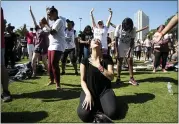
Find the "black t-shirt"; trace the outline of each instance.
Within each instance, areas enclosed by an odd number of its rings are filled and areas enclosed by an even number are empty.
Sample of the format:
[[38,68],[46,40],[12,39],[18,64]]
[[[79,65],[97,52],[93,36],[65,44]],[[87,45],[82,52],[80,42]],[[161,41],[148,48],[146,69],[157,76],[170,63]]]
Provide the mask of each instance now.
[[15,42],[17,41],[17,37],[15,33],[10,33],[12,34],[6,33],[4,37],[5,37],[5,48],[8,49],[13,49],[14,45],[15,47]]
[[[81,35],[81,39],[84,41],[92,40],[93,38],[93,33],[88,34],[84,34],[84,33]],[[84,47],[89,48],[90,45],[88,44],[84,44]]]
[[[98,68],[95,67],[89,63],[89,59],[83,59],[81,63],[84,65],[86,70],[85,75],[85,81],[90,92],[93,97],[93,99],[99,99],[99,97],[107,90],[105,89],[110,89],[111,87],[111,81],[101,73],[98,69]],[[106,70],[108,66],[109,65],[113,65],[113,61],[111,57],[112,56],[107,55],[103,55],[103,59],[101,63],[100,63]]]

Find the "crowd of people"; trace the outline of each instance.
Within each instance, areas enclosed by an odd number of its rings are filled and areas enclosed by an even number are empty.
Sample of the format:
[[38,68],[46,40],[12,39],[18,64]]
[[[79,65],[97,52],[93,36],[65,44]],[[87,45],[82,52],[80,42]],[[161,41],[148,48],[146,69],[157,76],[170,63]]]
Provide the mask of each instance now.
[[[15,56],[13,51],[16,49],[18,40],[21,44],[22,51],[22,58],[27,57],[31,63],[33,72],[32,77],[36,77],[36,66],[41,57],[45,68],[48,72],[50,81],[48,85],[56,84],[56,90],[62,90],[60,80],[60,75],[65,75],[65,69],[68,57],[68,55],[74,68],[75,75],[79,75],[77,68],[77,63],[81,63],[80,66],[81,83],[82,91],[80,97],[80,102],[77,111],[79,118],[84,122],[93,122],[95,113],[100,111],[112,119],[114,119],[116,115],[117,109],[116,97],[111,87],[111,82],[114,78],[114,73],[113,69],[114,64],[113,59],[116,59],[117,69],[117,77],[116,84],[121,84],[122,82],[120,77],[123,61],[125,59],[129,67],[129,83],[136,86],[138,84],[134,77],[133,68],[133,59],[135,55],[138,60],[141,60],[141,56],[145,56],[145,60],[153,59],[153,72],[157,72],[157,68],[161,63],[163,72],[167,72],[165,68],[168,61],[176,65],[178,64],[177,44],[178,40],[175,45],[172,36],[166,33],[177,23],[178,16],[174,16],[167,26],[162,25],[158,27],[156,32],[152,38],[147,36],[145,40],[139,39],[135,42],[137,33],[149,27],[147,26],[138,30],[134,26],[132,18],[126,18],[117,26],[111,23],[113,12],[110,7],[109,12],[109,16],[105,25],[103,20],[98,20],[96,24],[93,14],[94,9],[90,10],[90,15],[92,23],[92,26],[88,25],[78,35],[74,28],[75,24],[72,20],[67,19],[59,15],[58,10],[54,6],[46,8],[47,18],[44,17],[37,23],[31,7],[29,9],[34,25],[29,32],[25,32],[24,37],[19,40],[17,35],[13,31],[14,27],[10,25],[7,26],[5,34],[3,28],[6,26],[1,26],[1,76],[3,92],[1,98],[5,101],[12,99],[8,88],[8,74],[6,69],[8,66],[10,59],[11,63],[11,68],[13,68],[15,64],[14,56]],[[110,26],[114,27],[115,29],[114,33],[115,39],[110,39],[108,31]],[[2,25],[4,20],[2,7],[1,10],[1,19]],[[61,61],[61,66],[62,72],[60,73],[59,61]],[[54,22],[50,26],[49,20]]]

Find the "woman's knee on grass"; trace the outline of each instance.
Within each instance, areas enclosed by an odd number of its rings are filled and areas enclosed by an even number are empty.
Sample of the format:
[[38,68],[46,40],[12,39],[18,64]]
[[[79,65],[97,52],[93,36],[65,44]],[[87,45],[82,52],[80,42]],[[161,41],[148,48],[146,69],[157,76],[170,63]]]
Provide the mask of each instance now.
[[94,118],[92,114],[92,111],[87,110],[83,109],[81,104],[80,104],[77,109],[77,113],[80,119],[84,122],[92,122]]

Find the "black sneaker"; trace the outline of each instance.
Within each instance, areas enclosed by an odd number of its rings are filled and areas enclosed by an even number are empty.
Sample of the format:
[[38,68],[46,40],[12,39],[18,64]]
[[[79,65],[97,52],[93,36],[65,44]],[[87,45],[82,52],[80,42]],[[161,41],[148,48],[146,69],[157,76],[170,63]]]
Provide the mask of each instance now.
[[94,117],[94,119],[93,123],[113,123],[113,122],[108,116],[103,113],[99,112],[97,112]]
[[116,83],[118,85],[122,84],[122,82],[120,78],[117,78]]
[[5,92],[1,94],[1,98],[3,102],[8,102],[12,101],[12,97],[9,91],[7,92]]
[[62,72],[61,75],[65,75],[65,72]]

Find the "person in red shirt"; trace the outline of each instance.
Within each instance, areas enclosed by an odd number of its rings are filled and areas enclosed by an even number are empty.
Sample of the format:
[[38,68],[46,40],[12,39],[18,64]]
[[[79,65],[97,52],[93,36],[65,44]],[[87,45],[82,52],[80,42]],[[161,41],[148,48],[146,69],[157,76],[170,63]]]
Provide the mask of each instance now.
[[9,80],[7,71],[5,65],[5,57],[4,55],[5,51],[5,47],[4,32],[5,27],[4,20],[3,10],[1,7],[1,64],[0,62],[1,66],[1,82],[3,91],[1,95],[1,99],[5,102],[11,101],[12,99],[11,95],[8,89]]
[[33,54],[34,48],[34,39],[35,33],[33,33],[33,28],[30,28],[30,30],[26,35],[27,44],[27,48],[29,56],[29,60],[31,63]]

